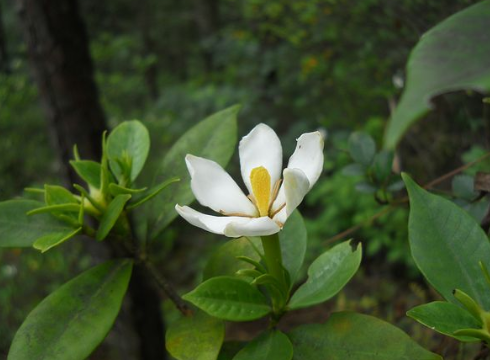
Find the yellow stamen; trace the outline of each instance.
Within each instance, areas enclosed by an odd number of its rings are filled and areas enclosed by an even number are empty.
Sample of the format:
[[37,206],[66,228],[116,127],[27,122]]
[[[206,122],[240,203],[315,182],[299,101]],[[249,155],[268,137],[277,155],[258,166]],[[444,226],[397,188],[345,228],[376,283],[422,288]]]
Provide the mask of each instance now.
[[259,211],[260,216],[268,216],[270,200],[271,192],[271,178],[269,172],[264,167],[260,166],[253,169],[250,174],[250,178],[252,190],[255,200],[256,206]]

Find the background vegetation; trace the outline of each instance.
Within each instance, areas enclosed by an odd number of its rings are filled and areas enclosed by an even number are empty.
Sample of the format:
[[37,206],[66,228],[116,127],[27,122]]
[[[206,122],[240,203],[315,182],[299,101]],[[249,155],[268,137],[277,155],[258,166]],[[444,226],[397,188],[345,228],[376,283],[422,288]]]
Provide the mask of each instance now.
[[[404,69],[409,52],[424,32],[448,16],[476,2],[471,0],[432,1],[412,0],[364,0],[358,3],[339,0],[255,0],[109,1],[85,0],[78,5],[88,33],[89,46],[101,103],[109,126],[113,126],[124,120],[138,118],[150,128],[152,139],[152,158],[144,177],[178,136],[205,116],[236,103],[244,104],[239,119],[239,136],[243,135],[257,123],[264,122],[274,127],[283,141],[286,157],[294,150],[295,138],[303,132],[319,129],[327,134],[325,173],[302,207],[309,232],[310,260],[332,242],[331,238],[357,224],[363,224],[352,236],[365,242],[367,257],[360,272],[335,303],[303,315],[304,319],[324,317],[333,309],[356,309],[388,319],[405,329],[423,345],[444,355],[458,353],[436,335],[418,326],[404,315],[407,308],[438,296],[428,290],[409,258],[406,229],[408,210],[402,206],[374,221],[366,221],[381,209],[372,194],[359,193],[358,178],[346,176],[342,169],[353,161],[348,152],[348,139],[351,132],[359,130],[371,134],[380,148],[385,124],[404,86]],[[19,2],[8,0],[0,4],[0,201],[21,195],[25,187],[51,182],[64,173],[51,136],[53,130],[40,104],[38,89],[33,81],[19,15]],[[481,95],[472,93],[456,93],[436,98],[437,107],[428,120],[414,127],[399,147],[396,158],[397,168],[410,172],[420,183],[426,183],[463,164],[478,158],[490,149],[490,122],[488,105],[482,105]],[[33,250],[0,251],[0,356],[7,353],[12,337],[27,313],[46,295],[73,275],[88,267],[99,255],[81,256],[83,246],[59,247],[42,256]],[[196,270],[203,266],[208,252],[223,240],[194,230],[178,219],[159,241],[161,261],[169,278],[184,289],[194,285]],[[113,346],[115,335],[92,358],[122,358],[123,349]],[[441,183],[440,191],[454,197],[450,181]],[[483,162],[467,171],[472,174],[478,169],[490,171],[490,164]],[[231,160],[231,173],[238,174],[238,162]],[[295,319],[286,319],[284,327],[295,323]],[[248,334],[236,333],[236,339],[247,338]],[[166,311],[171,322],[171,308],[166,306]],[[463,359],[468,348],[458,351]]]

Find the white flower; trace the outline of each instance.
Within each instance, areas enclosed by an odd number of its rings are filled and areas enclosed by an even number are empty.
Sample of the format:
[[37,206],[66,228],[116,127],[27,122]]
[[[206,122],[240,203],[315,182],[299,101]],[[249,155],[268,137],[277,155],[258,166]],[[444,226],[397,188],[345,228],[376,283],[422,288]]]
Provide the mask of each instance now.
[[323,137],[319,132],[305,133],[299,137],[295,151],[289,160],[288,167],[283,170],[283,180],[281,180],[282,158],[282,149],[280,141],[275,132],[266,124],[259,124],[239,142],[239,152],[242,178],[249,192],[247,197],[237,184],[221,166],[213,161],[188,154],[185,159],[191,178],[191,188],[199,203],[225,216],[212,216],[197,211],[187,206],[175,205],[177,212],[190,223],[205,230],[230,237],[249,236],[265,236],[279,232],[288,218],[318,179],[323,169]]

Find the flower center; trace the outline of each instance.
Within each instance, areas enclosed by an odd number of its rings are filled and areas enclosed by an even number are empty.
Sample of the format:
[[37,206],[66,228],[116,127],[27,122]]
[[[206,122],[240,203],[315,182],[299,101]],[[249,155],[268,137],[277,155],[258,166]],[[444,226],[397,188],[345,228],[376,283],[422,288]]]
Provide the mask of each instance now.
[[250,174],[250,178],[252,190],[253,195],[255,199],[255,203],[261,217],[264,216],[268,216],[269,210],[270,201],[271,193],[271,178],[269,172],[262,166],[252,169]]

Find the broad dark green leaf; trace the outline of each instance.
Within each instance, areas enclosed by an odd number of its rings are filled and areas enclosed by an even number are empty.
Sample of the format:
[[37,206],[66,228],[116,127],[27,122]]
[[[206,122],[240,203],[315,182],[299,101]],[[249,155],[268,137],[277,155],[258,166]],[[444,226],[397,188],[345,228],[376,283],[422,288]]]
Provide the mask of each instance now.
[[210,315],[224,320],[237,321],[245,321],[258,319],[268,314],[271,309],[265,297],[257,288],[242,280],[234,277],[222,276],[224,277],[214,277],[204,282],[191,292],[184,295],[183,298],[201,309]]
[[125,162],[129,160],[131,163],[130,181],[134,181],[141,171],[146,161],[150,147],[150,137],[147,129],[140,121],[134,120],[124,122],[117,126],[110,134],[107,139],[107,152],[110,165],[112,171],[119,181],[124,174],[118,162],[119,161]]
[[452,293],[454,289],[460,289],[469,295],[486,309],[490,309],[490,298],[488,294],[489,289],[479,266],[479,261],[483,262],[488,268],[490,264],[490,245],[487,237],[477,222],[465,211],[447,199],[431,194],[417,185],[408,175],[402,174],[408,190],[410,201],[409,234],[410,248],[416,264],[430,284],[449,302],[457,303]]
[[362,249],[360,244],[353,246],[349,240],[338,245],[324,253],[313,262],[308,270],[308,280],[293,295],[289,303],[289,308],[294,309],[303,308],[324,302],[334,296],[343,288],[356,272],[359,267],[362,256]]
[[114,198],[111,202],[107,208],[100,221],[99,227],[96,234],[96,239],[100,241],[104,239],[109,233],[116,223],[116,222],[123,211],[124,207],[127,202],[131,197],[131,195],[127,194],[125,195],[119,195]]
[[68,240],[74,237],[82,231],[82,227],[76,228],[78,229],[57,233],[51,233],[43,236],[39,238],[34,242],[33,247],[38,250],[39,250],[43,253],[54,247],[59,245]]
[[365,166],[370,165],[373,160],[376,150],[376,145],[372,137],[365,133],[359,132],[355,132],[350,135],[349,140],[349,151],[351,156],[356,162]]
[[208,117],[187,131],[173,146],[166,155],[158,173],[157,182],[173,177],[181,178],[180,182],[174,185],[172,191],[164,192],[154,200],[151,215],[152,221],[151,225],[152,237],[156,236],[176,217],[175,204],[186,205],[190,204],[194,199],[190,186],[190,179],[185,162],[185,155],[190,154],[213,160],[225,167],[229,161],[234,151],[237,140],[237,116],[240,106],[233,106]]
[[241,238],[233,239],[226,242],[217,249],[210,257],[203,271],[203,281],[213,277],[226,275],[233,276],[239,269],[252,269],[254,266],[245,262],[238,260],[236,256],[245,256],[255,261],[260,261],[260,256],[254,249],[251,242],[260,249],[262,249],[260,241],[258,238],[254,238],[248,239],[242,236]]
[[307,233],[303,219],[299,211],[294,211],[286,222],[283,229],[279,233],[279,237],[284,267],[290,273],[291,283],[294,283],[303,263],[307,246]]
[[303,325],[290,332],[289,336],[294,348],[294,360],[429,360],[443,360],[440,356],[422,348],[401,330],[386,322],[371,316],[348,312],[333,313],[324,325],[317,324]]
[[293,348],[288,336],[277,330],[270,330],[265,332],[250,342],[240,351],[236,355],[232,360],[291,360],[293,356]]
[[460,336],[454,335],[455,331],[468,328],[481,329],[481,324],[465,309],[457,305],[447,302],[437,301],[415,307],[407,312],[407,316],[412,318],[424,325],[436,331],[462,341],[481,341],[478,339],[465,336]]
[[484,93],[490,91],[490,68],[487,63],[490,58],[490,41],[488,41],[488,25],[490,21],[490,0],[485,0],[478,3],[450,17],[433,28],[424,35],[413,50],[408,61],[406,86],[400,101],[389,122],[385,136],[385,147],[394,148],[408,128],[431,109],[430,99],[435,96],[453,91],[470,89]]
[[87,358],[91,353],[103,340],[111,328],[120,309],[130,278],[132,267],[132,262],[127,260],[114,260],[95,267],[83,273],[62,286],[42,301],[28,316],[14,337],[7,360],[43,359],[56,360],[82,360]]
[[80,177],[83,180],[90,186],[94,188],[99,189],[100,187],[101,173],[101,165],[95,161],[85,160],[76,160],[74,161],[70,161],[70,165],[74,168],[75,171]]
[[223,342],[225,329],[223,321],[200,311],[195,311],[190,317],[182,317],[171,324],[166,333],[166,348],[171,355],[178,360],[216,360],[220,351]]
[[30,200],[9,200],[11,201],[0,202],[0,247],[31,247],[37,239],[57,233],[69,233],[73,231],[73,228],[49,214],[40,214],[29,216],[26,213],[35,209],[43,206],[43,203]]

